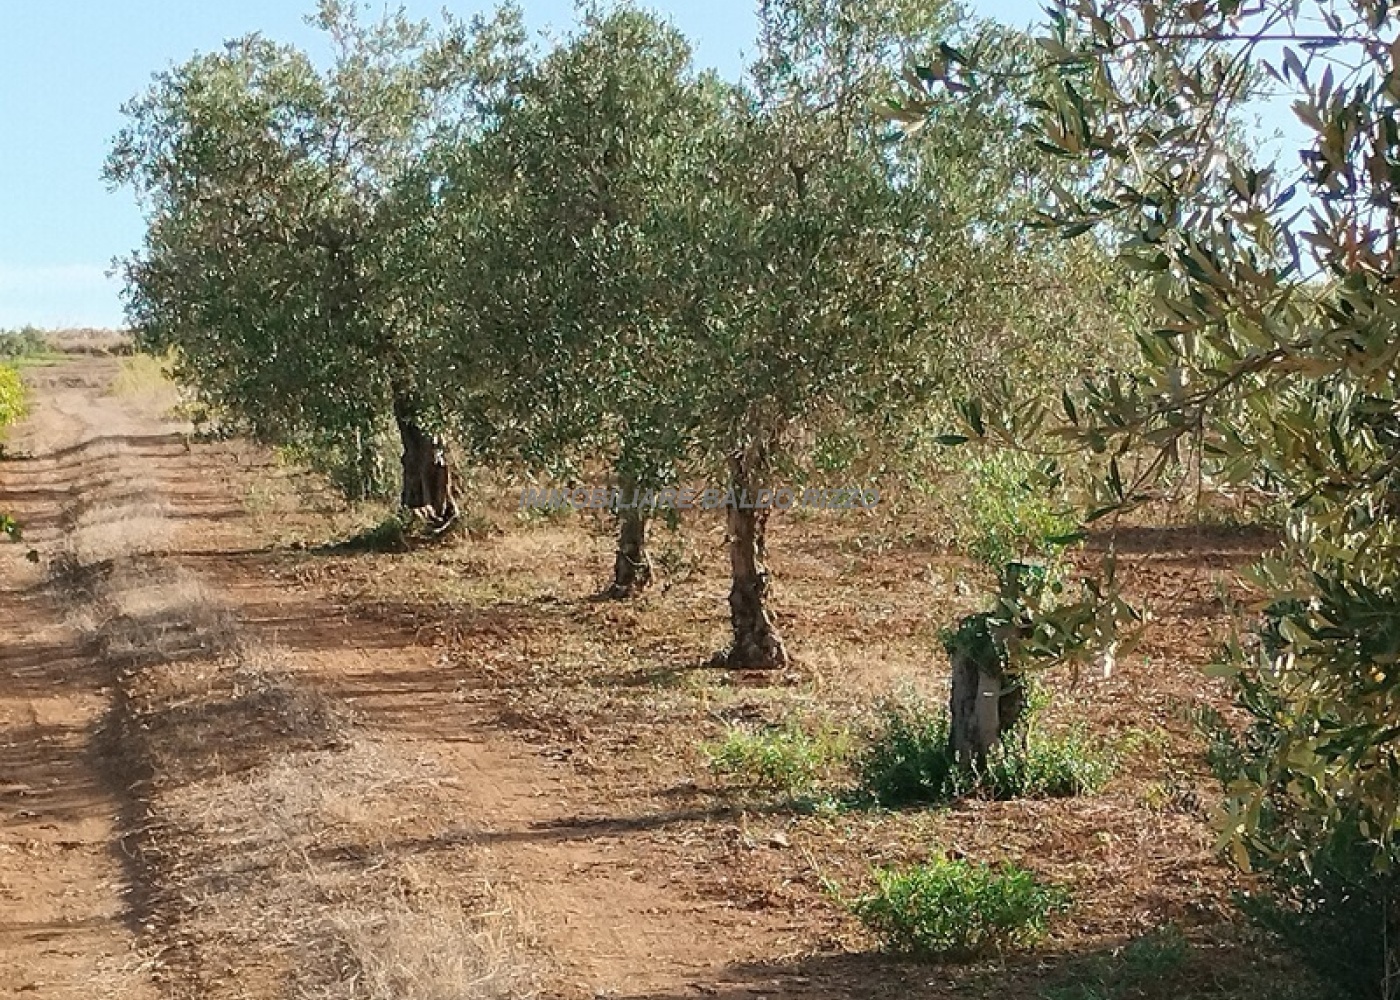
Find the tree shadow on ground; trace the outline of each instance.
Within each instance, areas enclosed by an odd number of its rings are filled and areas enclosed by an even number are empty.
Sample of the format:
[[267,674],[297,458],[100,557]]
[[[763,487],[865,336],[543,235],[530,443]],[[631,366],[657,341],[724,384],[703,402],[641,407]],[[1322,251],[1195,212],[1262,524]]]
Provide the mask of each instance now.
[[896,956],[875,951],[825,953],[769,962],[740,962],[717,970],[713,979],[700,979],[677,991],[629,994],[625,1000],[690,1000],[700,995],[720,1000],[750,1000],[759,995],[772,1000],[954,998],[961,1000],[1284,1000],[1323,1000],[1334,995],[1304,973],[1269,940],[1242,925],[1232,937],[1183,936],[1171,930],[1150,932],[1136,939],[1074,950],[1043,949],[976,962],[955,963]]

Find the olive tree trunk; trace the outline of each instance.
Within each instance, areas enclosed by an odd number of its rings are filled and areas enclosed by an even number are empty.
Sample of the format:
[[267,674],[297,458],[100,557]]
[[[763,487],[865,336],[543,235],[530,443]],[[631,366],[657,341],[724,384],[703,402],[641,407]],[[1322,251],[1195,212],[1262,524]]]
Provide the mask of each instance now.
[[409,407],[396,402],[395,415],[402,446],[402,478],[401,506],[406,510],[424,512],[435,531],[442,532],[454,522],[459,512],[454,496],[451,472],[447,457],[445,442],[422,429]]
[[757,493],[755,471],[756,462],[750,452],[740,452],[730,457],[731,482],[736,502],[728,508],[728,528],[732,575],[732,582],[729,600],[733,638],[733,644],[726,658],[728,667],[739,669],[780,669],[790,664],[790,658],[766,604],[770,586],[770,576],[766,564],[766,530],[769,511],[751,506]]
[[603,596],[614,599],[627,599],[637,596],[650,586],[653,578],[653,566],[646,547],[647,517],[641,510],[626,509],[618,512],[618,544],[614,563],[613,580]]
[[950,727],[949,738],[950,750],[961,767],[970,770],[981,768],[989,753],[1009,733],[1022,730],[1026,707],[1025,689],[1020,679],[1007,672],[1001,644],[990,634],[986,614],[965,617],[947,646],[951,662]]

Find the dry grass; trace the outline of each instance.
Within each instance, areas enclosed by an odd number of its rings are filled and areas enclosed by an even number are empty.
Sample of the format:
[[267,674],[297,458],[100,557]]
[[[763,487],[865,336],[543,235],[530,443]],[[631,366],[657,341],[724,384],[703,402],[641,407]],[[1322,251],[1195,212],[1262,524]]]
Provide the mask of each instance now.
[[[462,805],[444,798],[444,777],[431,761],[360,734],[349,711],[297,677],[276,649],[250,644],[226,603],[196,575],[169,564],[172,526],[159,484],[131,470],[131,456],[118,444],[100,443],[80,452],[85,469],[101,476],[67,514],[63,550],[51,565],[55,582],[70,596],[73,622],[86,632],[91,650],[111,671],[116,696],[102,738],[102,759],[115,785],[127,791],[130,871],[152,976],[183,995],[416,1000],[521,996],[531,992],[533,963],[524,957],[515,921],[484,874],[483,857],[469,834],[447,825]],[[393,845],[420,840],[439,844],[429,872]],[[143,361],[129,371],[150,372]]]
[[307,992],[309,997],[339,1000],[480,1000],[520,996],[531,988],[517,947],[498,925],[509,913],[493,913],[485,918],[464,912],[459,902],[430,891],[415,898],[378,898],[373,906],[357,911],[344,907],[333,914],[322,932],[333,939],[341,955],[336,983]]
[[[349,504],[324,481],[281,459],[268,461],[265,455],[249,459],[262,462],[257,475],[248,479],[242,504],[256,525],[259,533],[280,547],[303,548],[329,540],[343,541],[382,521],[395,511],[387,504],[366,503],[358,506]],[[323,532],[314,536],[305,529],[305,515],[311,515]],[[286,518],[287,511],[299,511],[301,516]]]
[[84,519],[74,528],[70,538],[70,544],[81,565],[93,565],[110,561],[129,552],[158,553],[168,547],[171,537],[169,522],[159,512],[154,512],[139,503],[133,503],[102,510],[100,514]]
[[[479,872],[480,860],[468,836],[447,849],[458,854],[452,891],[427,891],[428,880],[389,845],[422,836],[422,827],[454,814],[440,798],[441,776],[424,764],[357,734],[349,715],[281,670],[275,651],[239,648],[212,659],[190,659],[188,642],[179,658],[120,672],[123,717],[114,721],[116,756],[127,775],[140,777],[145,824],[136,849],[145,870],[162,966],[177,979],[216,996],[224,987],[261,996],[363,998],[515,997],[528,991],[529,967]],[[130,632],[124,633],[114,661],[131,663]],[[222,645],[194,623],[203,648]],[[228,982],[205,978],[210,969],[229,969]],[[158,645],[133,651],[138,656],[160,650]],[[150,589],[138,601],[149,608]]]
[[126,404],[156,415],[165,415],[175,410],[182,401],[180,388],[168,377],[166,361],[146,354],[132,354],[121,358],[118,370],[111,383],[110,392],[122,399]]
[[[161,810],[168,836],[189,846],[167,889],[180,900],[161,909],[179,914],[173,936],[199,941],[198,968],[237,967],[240,980],[278,979],[287,984],[275,995],[377,1000],[516,997],[529,992],[531,963],[524,958],[513,921],[483,877],[470,835],[457,829],[446,835],[430,872],[393,846],[413,838],[434,806],[443,807],[442,776],[390,747],[351,737],[337,749],[289,754],[240,774],[227,773],[162,794]],[[443,869],[455,866],[456,877],[443,885]]]
[[154,481],[140,471],[128,471],[131,450],[119,440],[100,441],[84,449],[82,459],[86,466],[100,468],[105,473],[100,490],[81,494],[65,514],[64,552],[66,560],[73,566],[88,567],[112,563],[115,559],[145,556],[163,551],[170,545],[172,530],[166,506]]
[[45,338],[54,351],[68,354],[121,355],[128,354],[132,349],[131,337],[126,331],[94,328],[72,328],[44,331]]

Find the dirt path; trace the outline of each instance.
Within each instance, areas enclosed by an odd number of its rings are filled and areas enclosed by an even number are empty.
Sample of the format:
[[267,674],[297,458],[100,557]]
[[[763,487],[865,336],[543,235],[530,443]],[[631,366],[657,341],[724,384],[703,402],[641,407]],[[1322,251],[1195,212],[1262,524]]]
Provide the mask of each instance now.
[[[1209,790],[1195,733],[1178,709],[1195,704],[1232,575],[1259,551],[1259,539],[1228,532],[1185,543],[1171,531],[1147,532],[1134,567],[1166,611],[1137,658],[1094,686],[1067,692],[1069,716],[1113,734],[1124,716],[1142,727],[1137,754],[1106,793],[1089,799],[981,801],[895,814],[801,809],[709,774],[699,748],[754,720],[775,723],[804,708],[848,719],[897,681],[926,679],[939,624],[927,608],[962,570],[914,547],[868,558],[861,525],[785,526],[787,602],[808,645],[808,680],[792,689],[697,671],[694,654],[722,638],[723,568],[625,606],[585,599],[603,545],[578,525],[519,525],[464,545],[375,554],[317,547],[338,533],[338,507],[315,508],[315,486],[248,445],[192,443],[163,413],[171,400],[156,386],[113,396],[118,361],[89,357],[30,371],[34,408],[0,462],[0,506],[25,524],[26,541],[0,548],[0,996],[150,1000],[592,1000],[1047,997],[1047,986],[1111,981],[1126,943],[1173,925],[1191,942],[1150,997],[1311,995],[1294,967],[1240,922],[1227,900],[1242,880],[1218,861],[1199,796]],[[881,953],[829,895],[829,884],[864,892],[871,866],[919,861],[941,847],[974,859],[1023,861],[1076,895],[1074,911],[1039,949],[964,966],[903,963]]]
[[96,734],[110,707],[111,676],[90,654],[84,632],[71,621],[71,604],[49,583],[46,568],[25,559],[31,545],[41,551],[57,551],[65,524],[110,470],[113,437],[143,432],[115,401],[95,391],[110,379],[110,366],[97,361],[35,372],[37,395],[31,417],[10,440],[10,450],[33,457],[0,465],[0,509],[12,511],[28,531],[25,546],[0,545],[0,737],[0,996],[143,998],[156,995],[135,949],[135,915],[120,846],[123,799],[105,779]]
[[[437,995],[419,981],[456,975],[412,943],[439,934],[439,951],[477,947],[482,934],[511,941],[477,961],[528,965],[528,976],[474,973],[480,996],[636,997],[833,995],[798,977],[782,983],[759,964],[791,947],[783,917],[694,891],[694,873],[705,857],[667,834],[662,813],[621,814],[564,761],[548,761],[463,693],[463,674],[448,668],[432,638],[298,580],[279,579],[292,563],[258,537],[245,512],[249,450],[194,445],[142,400],[111,395],[114,361],[85,359],[33,372],[34,412],[9,443],[18,459],[0,465],[0,499],[27,527],[26,545],[0,548],[7,614],[0,624],[0,989],[42,996],[192,997],[297,995],[302,969],[315,969],[326,995],[360,996],[367,979],[379,974],[394,996]],[[450,913],[475,907],[508,913],[508,920],[454,930]],[[300,733],[305,717],[354,717],[349,731]],[[247,662],[269,657],[276,667],[251,681]],[[375,906],[376,893],[393,903],[389,918]],[[334,955],[354,957],[348,973]]]
[[[587,763],[566,752],[548,753],[503,725],[501,703],[506,697],[480,659],[461,664],[455,643],[445,642],[434,621],[410,604],[391,614],[374,600],[346,601],[334,582],[308,570],[303,553],[261,549],[242,519],[220,525],[220,544],[187,565],[218,581],[246,628],[275,646],[290,673],[337,704],[351,707],[365,732],[448,775],[440,794],[441,812],[401,824],[396,842],[380,850],[432,859],[443,845],[472,842],[476,866],[509,898],[540,967],[539,996],[567,998],[802,997],[859,995],[835,983],[814,984],[809,975],[785,972],[773,961],[799,952],[789,916],[743,894],[737,901],[704,889],[698,874],[713,858],[716,842],[724,855],[738,849],[744,833],[730,817],[716,819],[713,839],[685,826],[693,817],[665,801],[615,801],[610,788],[591,781]],[[528,647],[528,627],[506,621],[498,627]]]

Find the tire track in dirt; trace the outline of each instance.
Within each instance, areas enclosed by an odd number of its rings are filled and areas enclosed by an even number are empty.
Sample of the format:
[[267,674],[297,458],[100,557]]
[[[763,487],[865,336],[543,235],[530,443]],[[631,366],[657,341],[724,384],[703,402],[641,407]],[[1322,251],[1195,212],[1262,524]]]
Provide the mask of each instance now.
[[105,363],[89,362],[57,369],[39,369],[30,376],[38,392],[30,416],[11,438],[10,451],[33,456],[0,465],[0,508],[14,513],[27,530],[26,544],[0,546],[0,760],[0,996],[149,998],[157,995],[136,945],[135,912],[121,854],[123,799],[105,780],[96,737],[110,705],[111,676],[90,654],[84,633],[70,618],[67,600],[49,583],[44,567],[25,558],[29,550],[52,553],[62,545],[65,514],[80,506],[97,481],[103,442],[132,429],[115,409],[89,407],[88,390],[95,374],[109,371]]
[[[12,792],[33,802],[0,829],[0,884],[20,917],[0,940],[0,986],[46,997],[297,998],[496,998],[530,993],[530,970],[484,875],[469,830],[442,841],[430,867],[385,845],[438,838],[443,832],[442,772],[432,761],[358,728],[339,707],[288,673],[278,650],[260,644],[209,580],[193,568],[240,506],[219,469],[231,455],[192,447],[180,432],[140,399],[115,398],[106,390],[117,368],[108,360],[73,362],[36,375],[34,415],[14,445],[34,455],[5,475],[2,500],[25,520],[46,575],[33,566],[12,590],[30,603],[7,623],[4,702],[6,773],[25,778]],[[15,551],[4,552],[14,567],[30,565]]]

